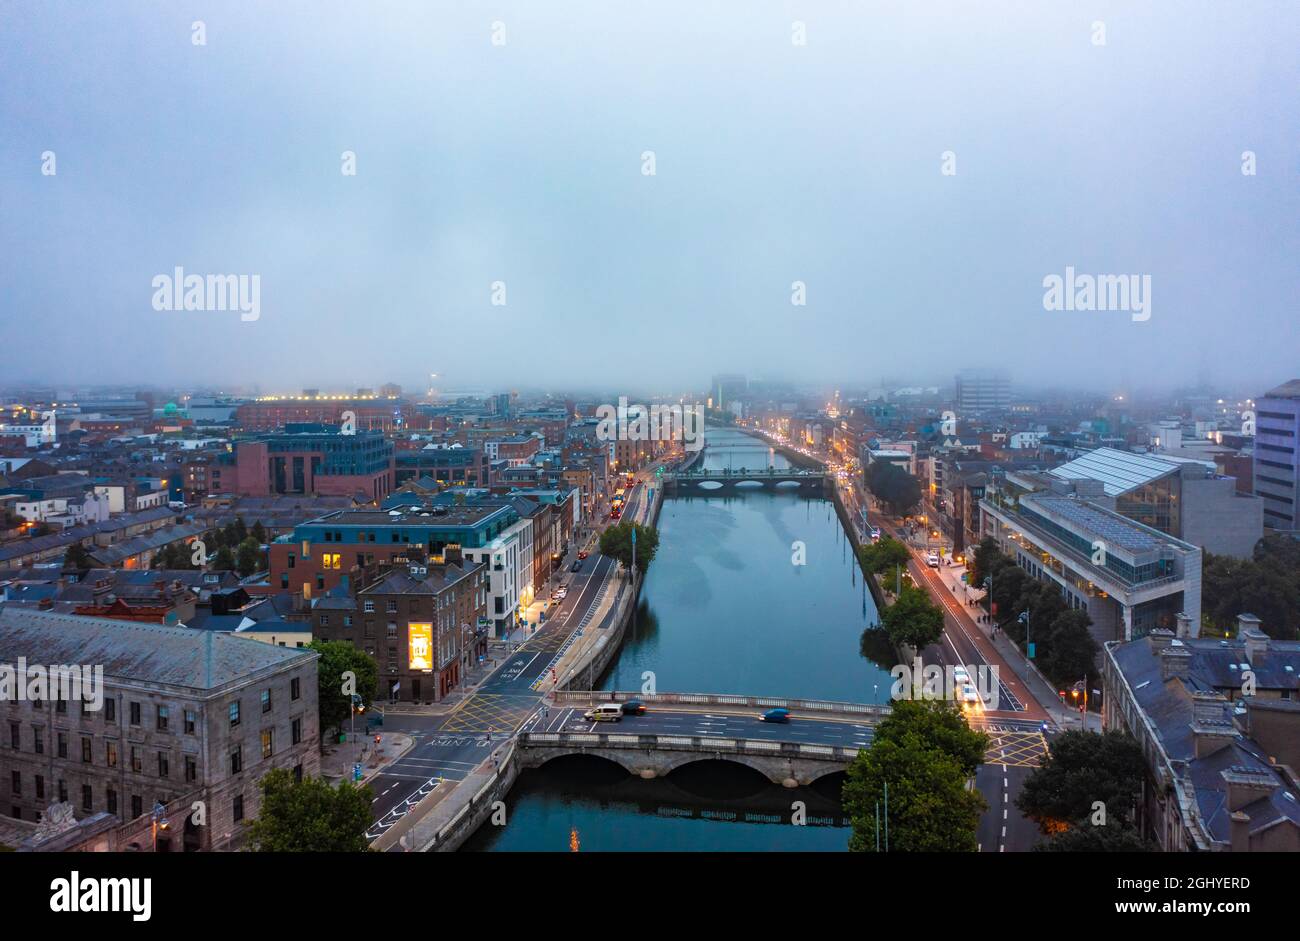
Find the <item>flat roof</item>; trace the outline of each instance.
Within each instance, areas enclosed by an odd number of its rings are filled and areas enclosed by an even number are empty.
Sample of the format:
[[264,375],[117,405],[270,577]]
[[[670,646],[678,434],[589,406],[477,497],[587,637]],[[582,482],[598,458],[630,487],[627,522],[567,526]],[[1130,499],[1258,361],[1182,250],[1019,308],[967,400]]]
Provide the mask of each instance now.
[[1062,480],[1092,479],[1101,482],[1107,496],[1118,496],[1176,472],[1182,463],[1198,463],[1213,470],[1213,463],[1168,455],[1141,454],[1103,447],[1087,453],[1047,472]]

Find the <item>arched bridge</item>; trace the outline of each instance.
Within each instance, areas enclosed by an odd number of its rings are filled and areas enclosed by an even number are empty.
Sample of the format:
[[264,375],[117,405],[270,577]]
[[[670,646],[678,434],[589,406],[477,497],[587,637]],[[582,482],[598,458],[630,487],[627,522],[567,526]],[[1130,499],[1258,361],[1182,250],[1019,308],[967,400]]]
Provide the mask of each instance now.
[[[517,759],[523,767],[538,767],[557,757],[579,754],[603,757],[644,778],[661,777],[686,764],[704,760],[724,760],[742,764],[787,787],[805,786],[828,774],[843,771],[863,747],[870,743],[873,725],[890,712],[888,706],[709,694],[640,694],[570,691],[558,693],[545,718],[529,724],[517,737]],[[624,702],[636,697],[649,708],[645,715],[624,717],[620,722],[596,724],[582,718],[583,712],[597,702]],[[759,713],[776,706],[791,710],[790,723],[760,722]]]
[[828,477],[822,469],[796,467],[780,469],[770,467],[757,469],[733,468],[718,470],[709,470],[701,468],[666,473],[662,479],[667,492],[697,492],[707,493],[746,487],[781,488],[804,490],[822,490]]

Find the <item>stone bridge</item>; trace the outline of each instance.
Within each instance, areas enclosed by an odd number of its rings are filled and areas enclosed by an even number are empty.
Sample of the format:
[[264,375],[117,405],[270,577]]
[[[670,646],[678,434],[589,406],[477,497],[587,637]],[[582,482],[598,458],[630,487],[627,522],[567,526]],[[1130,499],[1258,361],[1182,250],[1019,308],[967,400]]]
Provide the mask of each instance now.
[[791,788],[812,783],[825,775],[845,770],[858,753],[858,748],[756,739],[734,739],[711,736],[686,736],[651,734],[528,732],[517,736],[517,759],[524,768],[536,768],[555,758],[577,754],[604,758],[645,779],[661,777],[686,764],[703,760],[727,760],[750,767],[774,782]]
[[745,488],[788,489],[803,491],[821,491],[825,487],[828,477],[825,470],[793,467],[782,469],[772,468],[711,470],[697,469],[667,473],[662,477],[666,492],[677,493],[697,493],[706,494]]

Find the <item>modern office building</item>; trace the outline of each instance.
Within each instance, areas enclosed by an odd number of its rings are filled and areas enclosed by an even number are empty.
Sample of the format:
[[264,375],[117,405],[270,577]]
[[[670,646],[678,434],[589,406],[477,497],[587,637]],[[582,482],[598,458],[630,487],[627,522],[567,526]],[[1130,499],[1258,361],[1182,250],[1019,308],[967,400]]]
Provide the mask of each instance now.
[[1055,478],[1066,482],[1099,481],[1103,490],[1090,496],[1090,501],[1115,511],[1131,519],[1216,554],[1249,559],[1263,532],[1265,504],[1261,499],[1239,492],[1235,479],[1217,474],[1215,461],[1181,457],[1162,453],[1135,453],[1100,447],[1047,472]]
[[1254,493],[1264,501],[1263,517],[1265,525],[1274,530],[1293,531],[1300,529],[1300,456],[1297,451],[1300,434],[1300,379],[1294,379],[1270,391],[1256,403],[1256,425],[1254,467]]
[[396,456],[396,483],[399,487],[408,481],[429,478],[444,486],[488,487],[492,484],[489,471],[491,461],[483,449],[472,447],[435,446],[412,451],[401,451]]
[[1190,620],[1192,637],[1199,633],[1202,549],[1092,502],[1102,491],[1097,481],[1082,481],[1075,487],[1040,473],[992,474],[981,505],[981,535],[994,538],[1002,549],[1033,577],[1056,584],[1070,607],[1086,610],[1092,621],[1091,632],[1098,643],[1138,638],[1157,628],[1173,629],[1182,617]]
[[964,369],[955,376],[955,410],[960,421],[984,413],[1004,411],[1010,406],[1010,383],[1006,373],[1000,370]]
[[[54,803],[70,803],[79,815],[111,814],[128,825],[162,805],[171,823],[157,843],[133,848],[184,851],[234,848],[242,841],[246,823],[257,816],[260,801],[259,780],[271,768],[286,768],[299,777],[320,774],[317,659],[315,651],[284,648],[215,632],[8,607],[0,612],[0,663],[15,668],[21,658],[32,666],[84,665],[103,668],[100,705],[63,694],[0,698],[0,813],[34,822]],[[196,800],[204,805],[207,823],[199,827],[191,816]]]
[[1298,851],[1300,847],[1300,709],[1300,642],[1270,640],[1252,615],[1242,614],[1237,637],[1231,640],[1200,639],[1158,628],[1140,640],[1106,643],[1102,660],[1104,727],[1129,732],[1142,748],[1147,772],[1138,805],[1138,827],[1164,851]]

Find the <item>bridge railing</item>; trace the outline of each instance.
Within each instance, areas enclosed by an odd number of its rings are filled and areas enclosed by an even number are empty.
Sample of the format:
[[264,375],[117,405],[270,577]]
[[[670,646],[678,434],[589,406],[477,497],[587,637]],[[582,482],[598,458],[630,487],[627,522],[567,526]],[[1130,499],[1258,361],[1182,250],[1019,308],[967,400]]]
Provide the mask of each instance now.
[[517,735],[516,741],[519,747],[623,748],[641,750],[695,751],[713,753],[741,754],[845,762],[853,760],[859,752],[859,748],[762,739],[758,740],[708,736],[605,733],[528,732]]
[[796,699],[776,697],[691,693],[667,693],[645,694],[637,692],[609,691],[557,690],[554,695],[556,704],[572,704],[593,705],[609,702],[624,702],[635,698],[647,704],[760,708],[784,708],[809,715],[852,716],[868,720],[878,720],[890,714],[891,708],[887,705]]
[[742,479],[772,477],[783,478],[814,478],[826,476],[826,472],[820,469],[802,468],[788,468],[784,469],[768,468],[730,468],[717,470],[693,469],[682,471],[667,472],[663,475],[665,480],[682,479],[704,479],[737,477]]

